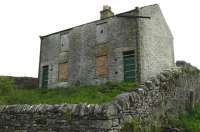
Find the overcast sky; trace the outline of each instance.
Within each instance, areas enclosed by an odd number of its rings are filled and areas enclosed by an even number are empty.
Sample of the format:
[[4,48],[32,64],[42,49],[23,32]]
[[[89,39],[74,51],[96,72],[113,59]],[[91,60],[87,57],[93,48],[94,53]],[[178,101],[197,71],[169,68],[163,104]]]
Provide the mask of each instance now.
[[177,60],[185,60],[200,68],[200,44],[199,40],[200,36],[200,4],[199,0],[125,0],[0,0],[0,75],[25,76],[37,77],[38,73],[39,53],[40,42],[39,35],[45,35],[62,30],[75,26],[99,19],[99,12],[105,4],[110,5],[115,14],[131,10],[138,6],[140,7],[151,4],[159,4],[170,28],[174,36],[175,58]]

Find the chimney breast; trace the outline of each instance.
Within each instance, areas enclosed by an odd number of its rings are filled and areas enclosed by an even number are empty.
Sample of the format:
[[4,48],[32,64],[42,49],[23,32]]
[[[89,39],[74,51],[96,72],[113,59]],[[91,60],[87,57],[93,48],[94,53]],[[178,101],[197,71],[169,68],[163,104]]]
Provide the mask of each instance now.
[[100,11],[101,19],[107,18],[115,15],[114,14],[112,11],[110,6],[106,5],[105,6],[104,4],[103,9],[104,10]]

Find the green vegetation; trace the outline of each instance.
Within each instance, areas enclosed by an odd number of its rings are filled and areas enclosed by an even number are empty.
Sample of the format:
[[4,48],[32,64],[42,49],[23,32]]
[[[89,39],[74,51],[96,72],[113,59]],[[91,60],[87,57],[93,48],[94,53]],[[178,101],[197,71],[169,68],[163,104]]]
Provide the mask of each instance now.
[[138,119],[134,119],[136,120],[132,120],[131,122],[125,122],[121,130],[121,132],[140,132],[142,128],[142,124],[141,120]]
[[8,93],[12,93],[14,88],[13,80],[11,78],[7,77],[0,77],[0,96],[4,95]]
[[71,103],[76,103],[80,104],[81,103],[100,104],[112,101],[113,98],[118,95],[124,92],[126,92],[132,90],[138,86],[134,83],[125,83],[109,82],[105,84],[92,86],[71,87],[69,88],[51,89],[47,90],[43,89],[34,89],[30,90],[20,89],[16,89],[12,87],[12,80],[5,79],[4,81],[0,80],[0,104],[52,104]]
[[185,114],[180,116],[178,119],[174,119],[170,120],[170,123],[172,127],[176,127],[182,129],[187,132],[200,132],[200,102],[198,103],[197,103],[193,111],[190,113]]
[[130,122],[125,122],[123,125],[123,126],[121,130],[121,132],[162,132],[160,124],[159,125],[156,121],[146,122],[145,122],[141,119],[134,119]]
[[200,102],[198,103],[197,103],[195,107],[192,111],[192,112],[185,113],[181,115],[177,118],[178,117],[171,115],[170,118],[168,114],[168,117],[164,119],[167,119],[167,122],[163,124],[161,124],[161,121],[151,120],[150,122],[146,122],[146,124],[143,120],[135,119],[130,122],[125,122],[122,128],[121,132],[165,132],[167,128],[176,129],[182,132],[200,132]]

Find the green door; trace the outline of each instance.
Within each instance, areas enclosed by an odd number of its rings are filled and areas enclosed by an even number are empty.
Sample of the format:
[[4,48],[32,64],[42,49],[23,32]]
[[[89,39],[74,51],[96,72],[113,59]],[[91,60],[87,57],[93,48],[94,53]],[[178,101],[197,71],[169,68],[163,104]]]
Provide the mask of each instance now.
[[136,75],[135,60],[135,56],[134,51],[127,51],[129,52],[125,52],[123,53],[124,65],[124,81],[127,82],[135,82],[136,80]]
[[44,66],[43,68],[42,81],[42,88],[47,88],[48,84],[48,68],[49,70],[48,66]]

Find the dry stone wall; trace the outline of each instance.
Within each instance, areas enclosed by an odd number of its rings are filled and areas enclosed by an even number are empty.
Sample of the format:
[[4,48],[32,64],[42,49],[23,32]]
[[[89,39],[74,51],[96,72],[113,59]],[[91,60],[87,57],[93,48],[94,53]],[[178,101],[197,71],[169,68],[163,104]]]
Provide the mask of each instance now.
[[14,84],[16,88],[21,89],[32,89],[39,88],[38,83],[38,78],[28,77],[21,77],[7,76],[0,76],[0,77],[4,77],[12,79]]
[[39,88],[38,83],[38,78],[28,77],[11,77],[14,79],[14,83],[18,89],[19,88],[26,89],[30,89]]
[[148,124],[152,124],[149,122],[164,121],[167,116],[171,115],[175,116],[187,110],[191,110],[196,102],[199,100],[200,92],[200,85],[199,70],[191,65],[184,62],[177,62],[177,67],[167,70],[155,77],[150,79],[138,88],[136,90],[125,93],[118,96],[110,103],[101,105],[93,104],[72,104],[50,105],[22,105],[0,106],[0,131],[5,132],[43,132],[47,131],[52,132],[119,132],[125,122],[129,122],[137,118],[144,120]]

